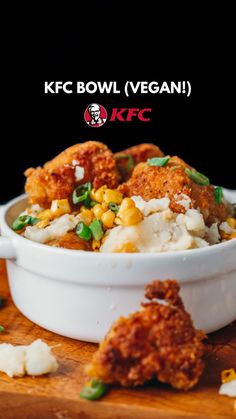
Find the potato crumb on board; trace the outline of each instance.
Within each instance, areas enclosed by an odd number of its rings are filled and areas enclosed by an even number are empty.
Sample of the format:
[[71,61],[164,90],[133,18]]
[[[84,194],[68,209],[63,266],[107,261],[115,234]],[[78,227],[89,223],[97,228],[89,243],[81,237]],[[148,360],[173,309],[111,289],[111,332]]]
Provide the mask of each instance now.
[[6,343],[0,344],[0,371],[6,373],[10,377],[21,377],[27,374],[28,375],[37,376],[49,373],[54,372],[58,369],[58,364],[56,359],[51,352],[51,348],[44,342],[40,339],[34,340],[34,342],[27,346],[23,345],[14,346],[14,345]]

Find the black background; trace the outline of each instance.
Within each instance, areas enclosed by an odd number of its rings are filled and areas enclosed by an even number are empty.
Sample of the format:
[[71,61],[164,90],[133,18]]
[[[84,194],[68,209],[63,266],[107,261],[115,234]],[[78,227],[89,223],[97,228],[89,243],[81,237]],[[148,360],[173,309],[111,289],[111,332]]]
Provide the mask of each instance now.
[[[234,71],[233,64],[235,47],[231,19],[233,11],[222,7],[218,11],[215,6],[209,11],[198,3],[189,10],[168,4],[166,10],[161,10],[158,2],[123,2],[111,1],[49,2],[1,2],[1,18],[3,30],[1,55],[3,72],[1,94],[2,107],[1,174],[0,202],[4,202],[23,191],[24,179],[23,172],[27,167],[40,165],[68,146],[80,141],[97,140],[105,142],[114,150],[147,141],[156,143],[168,154],[179,155],[209,177],[213,183],[236,189],[234,170],[235,164],[235,132],[233,100]],[[137,95],[127,98],[123,95],[43,95],[43,84],[45,80],[98,80],[105,81],[116,80],[121,88],[126,80],[166,81],[190,80],[193,94],[188,98],[183,95]],[[84,123],[83,114],[86,107],[91,102],[101,103],[111,112],[112,107],[153,107],[152,122],[108,122],[101,128],[91,128]]]

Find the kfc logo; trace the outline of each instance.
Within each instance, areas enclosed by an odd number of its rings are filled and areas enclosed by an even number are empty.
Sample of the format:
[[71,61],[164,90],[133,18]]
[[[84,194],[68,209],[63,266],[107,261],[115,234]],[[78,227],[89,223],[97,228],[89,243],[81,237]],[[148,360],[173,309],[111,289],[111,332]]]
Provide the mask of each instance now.
[[103,126],[107,119],[107,112],[105,108],[103,106],[96,103],[91,103],[93,104],[88,105],[84,113],[84,117],[85,121],[89,126],[94,127],[98,127]]

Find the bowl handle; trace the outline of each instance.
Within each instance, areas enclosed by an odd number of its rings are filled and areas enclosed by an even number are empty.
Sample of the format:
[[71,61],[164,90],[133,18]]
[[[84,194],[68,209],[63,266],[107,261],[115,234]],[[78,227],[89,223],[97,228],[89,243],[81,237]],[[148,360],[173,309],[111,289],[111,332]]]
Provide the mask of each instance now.
[[13,245],[10,239],[0,236],[0,258],[9,259],[11,259],[16,257],[16,253]]
[[[2,237],[0,233],[0,258],[8,259],[12,259],[16,257],[16,253],[13,245],[11,240],[9,239],[10,238]],[[0,213],[4,206],[0,205]]]

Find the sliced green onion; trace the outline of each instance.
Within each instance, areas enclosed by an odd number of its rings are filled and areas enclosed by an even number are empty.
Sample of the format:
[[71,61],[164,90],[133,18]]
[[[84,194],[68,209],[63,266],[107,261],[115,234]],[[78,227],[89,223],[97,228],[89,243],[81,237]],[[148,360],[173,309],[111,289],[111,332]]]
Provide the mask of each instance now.
[[103,237],[104,233],[101,221],[99,220],[94,220],[90,225],[89,227],[92,233],[93,238],[97,241],[98,241]]
[[104,395],[107,390],[108,386],[101,381],[96,379],[93,379],[90,386],[88,385],[84,387],[80,393],[80,397],[89,400],[96,400],[100,398]]
[[192,180],[197,184],[203,186],[207,186],[211,183],[210,182],[209,178],[199,172],[192,170],[188,169],[190,168],[185,168],[185,172],[191,180]]
[[109,202],[108,206],[110,210],[114,212],[116,215],[119,210],[120,206],[113,202]]
[[32,226],[39,222],[41,220],[38,218],[36,218],[26,214],[25,215],[21,215],[14,221],[12,225],[12,229],[15,231],[17,231],[21,230],[28,225],[30,225]]
[[162,167],[166,166],[170,159],[170,156],[165,156],[167,157],[154,157],[147,160],[149,166],[153,166]]
[[115,155],[115,159],[119,160],[120,159],[127,159],[127,163],[126,167],[121,168],[126,172],[128,172],[134,168],[134,166],[135,166],[133,157],[129,154],[124,153],[120,153],[120,154]]
[[4,331],[5,329],[1,324],[0,327],[0,333]]
[[88,182],[75,188],[72,195],[72,200],[73,204],[77,204],[81,202],[85,202],[87,205],[85,206],[88,206],[91,200],[90,196],[91,188],[91,184],[92,183]]
[[4,306],[5,302],[5,301],[4,297],[0,296],[0,308],[2,308]]
[[222,187],[216,187],[214,193],[215,191],[215,200],[217,204],[220,204],[223,198],[223,191]]
[[90,228],[85,224],[83,222],[79,222],[76,227],[75,233],[81,238],[86,240],[87,241],[91,239],[92,235]]

